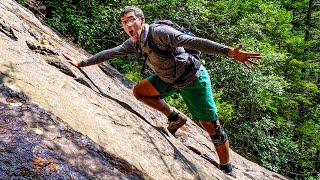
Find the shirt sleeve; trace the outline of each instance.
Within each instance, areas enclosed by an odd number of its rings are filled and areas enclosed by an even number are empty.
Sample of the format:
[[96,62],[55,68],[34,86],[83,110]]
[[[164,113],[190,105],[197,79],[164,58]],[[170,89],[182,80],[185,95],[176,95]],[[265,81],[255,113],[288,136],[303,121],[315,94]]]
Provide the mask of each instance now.
[[124,56],[135,55],[135,49],[134,42],[130,39],[128,39],[122,44],[116,47],[110,49],[104,50],[98,53],[87,59],[82,61],[80,64],[80,66],[87,66],[96,64],[112,59],[117,57]]
[[188,35],[181,32],[169,26],[163,25],[154,28],[154,34],[153,36],[156,41],[167,46],[175,48],[178,47],[183,47],[187,49],[194,49],[206,54],[214,54],[218,53],[222,54],[227,55],[229,50],[231,49],[231,47],[223,45],[219,43],[206,39]]

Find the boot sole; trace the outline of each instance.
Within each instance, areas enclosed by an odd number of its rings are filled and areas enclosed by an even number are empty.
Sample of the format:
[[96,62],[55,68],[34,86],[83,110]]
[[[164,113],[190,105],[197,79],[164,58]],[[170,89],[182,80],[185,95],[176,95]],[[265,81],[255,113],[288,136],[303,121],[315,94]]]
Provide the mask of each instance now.
[[167,128],[169,132],[173,135],[175,135],[176,131],[185,124],[187,120],[180,119],[174,122],[170,122],[173,124],[169,124],[169,126]]

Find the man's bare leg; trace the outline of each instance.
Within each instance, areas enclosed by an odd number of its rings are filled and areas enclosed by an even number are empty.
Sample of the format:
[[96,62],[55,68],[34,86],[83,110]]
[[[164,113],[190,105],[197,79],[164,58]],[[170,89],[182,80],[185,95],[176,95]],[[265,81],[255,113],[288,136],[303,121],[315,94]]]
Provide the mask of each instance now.
[[168,117],[173,111],[167,103],[163,100],[158,97],[160,97],[160,93],[157,90],[152,84],[149,80],[143,79],[145,80],[140,81],[133,89],[133,93],[136,98],[140,101],[157,110],[158,110]]
[[145,79],[145,80],[140,81],[133,89],[133,93],[136,98],[140,101],[157,110],[158,110],[168,117],[168,126],[167,128],[169,132],[173,135],[175,135],[175,132],[186,123],[187,119],[187,117],[174,111],[164,100],[160,99],[160,94],[150,81]]
[[[228,165],[230,163],[229,146],[229,140],[224,140],[226,141],[216,144],[215,145],[216,150],[219,157],[220,162],[220,166]],[[215,137],[213,136],[217,135],[217,131],[212,122],[210,121],[199,121],[203,128],[207,131],[210,136],[211,137]],[[217,121],[217,125],[220,125],[220,123],[218,119]]]

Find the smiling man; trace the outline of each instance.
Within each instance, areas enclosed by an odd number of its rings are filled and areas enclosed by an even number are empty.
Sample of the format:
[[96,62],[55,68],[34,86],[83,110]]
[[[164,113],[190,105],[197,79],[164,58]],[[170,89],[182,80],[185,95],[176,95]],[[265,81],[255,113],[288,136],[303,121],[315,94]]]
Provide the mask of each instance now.
[[229,156],[229,142],[228,137],[218,119],[217,109],[214,102],[211,86],[210,78],[205,67],[200,64],[200,57],[189,52],[195,50],[207,54],[213,54],[217,53],[231,57],[247,66],[255,64],[250,58],[261,58],[259,53],[251,53],[240,50],[241,46],[233,48],[205,39],[189,35],[178,30],[171,26],[157,23],[150,24],[146,24],[142,10],[134,6],[127,6],[121,11],[120,18],[124,30],[130,38],[120,45],[114,48],[105,50],[83,61],[69,60],[70,63],[78,67],[86,66],[100,63],[120,56],[124,56],[142,54],[148,57],[146,63],[154,72],[154,74],[139,82],[133,89],[134,96],[139,100],[153,108],[158,110],[168,117],[168,131],[175,136],[176,131],[186,123],[187,119],[184,115],[177,112],[166,103],[163,98],[176,93],[180,93],[186,103],[194,121],[197,121],[209,134],[216,148],[220,161],[220,169],[226,173],[231,175],[232,169]]

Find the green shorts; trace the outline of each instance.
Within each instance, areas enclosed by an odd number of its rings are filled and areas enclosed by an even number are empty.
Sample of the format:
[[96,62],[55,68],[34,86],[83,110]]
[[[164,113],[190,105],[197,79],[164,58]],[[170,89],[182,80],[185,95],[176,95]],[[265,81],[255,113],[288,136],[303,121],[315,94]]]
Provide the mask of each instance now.
[[205,67],[201,66],[200,71],[201,71],[199,79],[192,83],[182,88],[176,88],[169,84],[162,81],[155,73],[147,78],[153,85],[157,89],[160,94],[160,98],[162,99],[175,93],[180,93],[186,103],[188,109],[192,115],[192,119],[196,121],[200,120],[207,121],[214,121],[218,119],[217,110],[213,97],[210,78],[207,71]]

